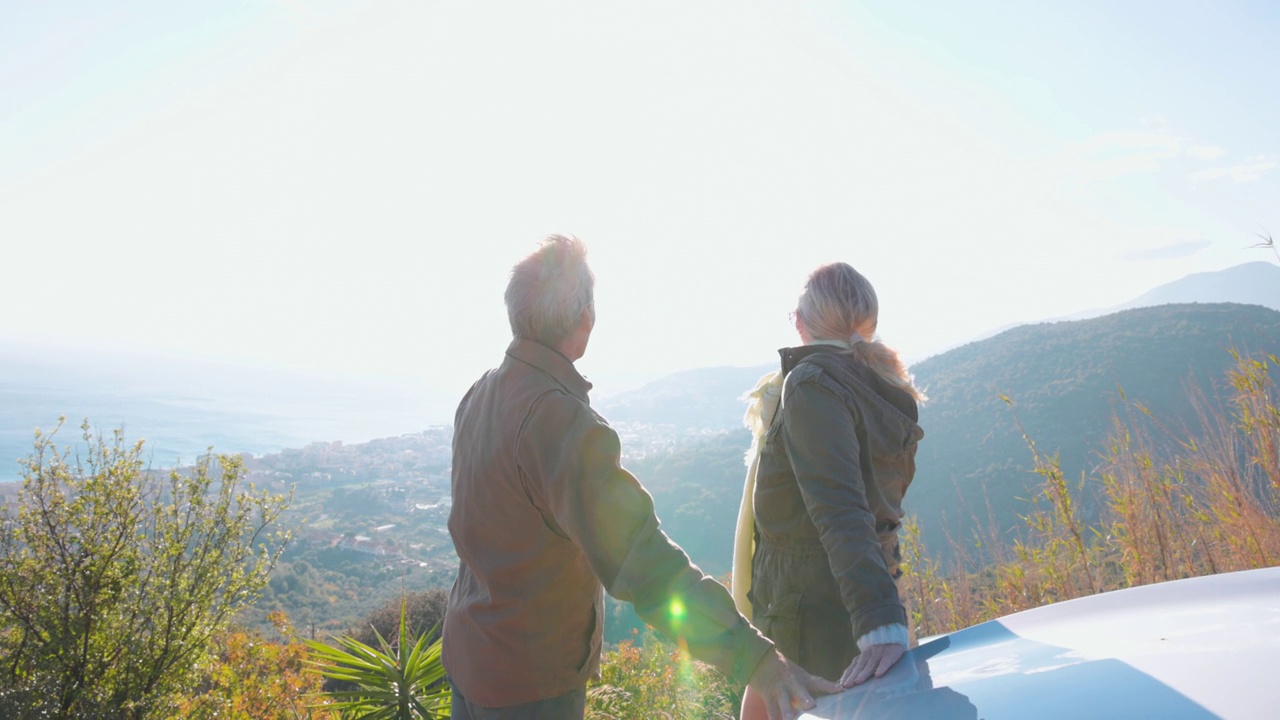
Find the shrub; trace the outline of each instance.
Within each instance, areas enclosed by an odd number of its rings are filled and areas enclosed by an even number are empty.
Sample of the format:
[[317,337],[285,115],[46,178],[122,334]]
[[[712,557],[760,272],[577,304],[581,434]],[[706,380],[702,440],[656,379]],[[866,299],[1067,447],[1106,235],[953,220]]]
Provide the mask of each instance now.
[[1042,484],[1025,517],[1026,533],[1004,545],[996,538],[985,538],[980,549],[993,561],[944,576],[921,543],[912,523],[904,535],[904,591],[912,597],[912,622],[921,637],[960,629],[1001,615],[1083,595],[1167,580],[1275,565],[1280,559],[1280,396],[1270,372],[1280,364],[1276,357],[1252,358],[1232,352],[1235,363],[1228,376],[1226,405],[1217,405],[1193,388],[1191,398],[1200,420],[1198,429],[1175,431],[1163,425],[1146,407],[1124,398],[1094,476],[1081,479],[1101,486],[1104,503],[1098,523],[1084,526],[1073,501],[1078,490],[1067,483],[1054,456],[1046,456],[1027,438]]
[[54,433],[36,434],[35,451],[25,462],[25,477],[16,508],[5,508],[0,516],[0,677],[0,717],[143,718],[164,710],[174,693],[189,684],[195,664],[206,656],[213,638],[238,610],[257,598],[289,535],[272,529],[287,499],[241,487],[243,468],[237,457],[205,455],[192,468],[163,475],[143,469],[143,441],[127,446],[120,430],[107,437],[92,433],[87,422],[82,427],[84,457],[53,444]]
[[321,689],[321,678],[306,667],[307,648],[297,637],[284,613],[276,612],[269,617],[281,639],[272,641],[249,629],[237,628],[222,632],[214,640],[212,654],[197,669],[198,680],[190,694],[177,700],[172,717],[188,720],[317,720],[336,717],[328,709],[311,707],[315,696]]
[[661,642],[649,628],[639,642],[623,641],[616,649],[606,652],[602,659],[601,679],[588,687],[586,718],[594,720],[646,720],[657,718],[672,720],[699,719],[730,719],[735,718],[743,689],[734,687],[714,667],[695,660],[676,646]]
[[312,653],[308,662],[321,676],[355,685],[355,690],[323,691],[328,700],[325,706],[338,710],[345,716],[366,720],[425,720],[450,717],[451,693],[445,681],[445,671],[440,657],[441,641],[427,644],[435,629],[414,639],[407,626],[407,610],[402,605],[396,645],[389,643],[379,633],[375,633],[379,647],[375,648],[347,636],[336,638],[336,646],[312,640],[304,641]]

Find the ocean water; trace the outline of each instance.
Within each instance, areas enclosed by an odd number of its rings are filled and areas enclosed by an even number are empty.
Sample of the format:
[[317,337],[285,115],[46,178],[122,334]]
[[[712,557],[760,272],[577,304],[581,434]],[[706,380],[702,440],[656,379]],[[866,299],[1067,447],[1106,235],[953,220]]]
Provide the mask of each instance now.
[[0,483],[21,480],[21,459],[32,455],[35,429],[50,432],[66,417],[55,437],[59,447],[82,445],[80,425],[87,419],[95,432],[107,433],[122,428],[126,442],[143,440],[152,468],[188,464],[207,452],[261,454],[321,441],[357,442],[415,432],[451,420],[452,407],[457,399],[408,382],[323,378],[279,371],[175,361],[121,362],[120,358],[6,355],[0,346]]

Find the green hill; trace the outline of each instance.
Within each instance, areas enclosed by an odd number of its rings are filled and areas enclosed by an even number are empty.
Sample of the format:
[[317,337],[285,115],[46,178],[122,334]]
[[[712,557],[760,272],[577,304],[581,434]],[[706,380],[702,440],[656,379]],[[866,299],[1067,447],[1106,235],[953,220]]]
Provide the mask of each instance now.
[[[1120,393],[1150,409],[1165,425],[1175,430],[1194,427],[1196,419],[1187,391],[1193,383],[1211,397],[1224,381],[1232,347],[1250,353],[1280,353],[1280,312],[1257,306],[1230,304],[1185,304],[1134,309],[1095,319],[1018,327],[921,362],[912,369],[930,396],[920,415],[926,432],[917,460],[917,475],[906,501],[906,510],[917,517],[931,556],[949,558],[951,538],[968,546],[976,534],[1006,533],[1019,526],[1039,479],[1033,472],[1032,455],[1017,425],[1019,421],[1044,454],[1059,453],[1066,476],[1078,485],[1082,471],[1094,465],[1120,404]],[[652,492],[665,529],[706,571],[719,575],[728,570],[732,535],[744,470],[742,455],[748,444],[747,432],[739,430],[628,464]],[[1090,516],[1096,509],[1094,487],[1083,486],[1081,507]],[[668,397],[667,415],[677,417],[679,404]]]
[[[946,557],[949,537],[968,540],[975,532],[1015,528],[1037,479],[1013,413],[1044,452],[1060,451],[1067,476],[1076,479],[1102,446],[1122,386],[1129,398],[1141,401],[1173,428],[1193,419],[1186,386],[1193,381],[1208,391],[1223,381],[1231,347],[1280,354],[1280,312],[1252,305],[1192,304],[1135,309],[1100,318],[1020,327],[932,358],[912,368],[931,396],[920,417],[926,431],[918,459],[918,475],[907,497],[906,510],[917,517],[933,557]],[[295,512],[309,518],[301,539],[287,555],[259,609],[286,608],[304,627],[341,628],[403,588],[448,587],[457,566],[447,537],[448,431],[443,428],[423,434],[356,445],[318,444],[256,459],[249,465],[254,480],[262,486],[296,483]],[[659,383],[604,412],[612,420],[634,424],[624,432],[624,447],[634,454],[625,462],[651,492],[664,528],[704,570],[719,578],[729,571],[733,533],[745,469],[743,455],[750,440],[745,429],[698,432],[688,428],[712,424],[717,416],[741,418],[741,397],[762,369],[722,368],[687,374]],[[640,623],[628,606],[611,603],[605,631],[610,642],[627,637]],[[347,541],[362,535],[387,549],[386,556],[363,554]],[[1012,409],[999,398],[1002,393],[1013,401]],[[686,430],[657,429],[658,423]]]
[[[1232,347],[1246,353],[1280,353],[1280,312],[1258,306],[1231,304],[1185,304],[1141,308],[1087,320],[1023,326],[926,360],[912,369],[931,397],[920,416],[927,434],[919,449],[917,478],[907,498],[908,509],[920,522],[924,539],[934,553],[945,556],[949,538],[967,543],[975,533],[1015,528],[1038,479],[1032,472],[1032,456],[1017,425],[1018,421],[1044,454],[1059,453],[1065,477],[1074,481],[1096,460],[1123,396],[1146,406],[1165,425],[1175,430],[1196,427],[1196,417],[1187,388],[1197,385],[1211,399],[1225,380]],[[1086,515],[1095,510],[1096,487],[1083,485],[1082,496]]]

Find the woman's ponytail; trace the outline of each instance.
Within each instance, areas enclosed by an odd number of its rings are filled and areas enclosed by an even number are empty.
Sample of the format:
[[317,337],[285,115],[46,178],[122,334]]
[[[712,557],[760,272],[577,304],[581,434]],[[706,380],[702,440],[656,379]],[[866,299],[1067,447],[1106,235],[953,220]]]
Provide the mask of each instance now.
[[926,395],[914,384],[914,378],[896,351],[877,339],[853,343],[850,351],[888,383],[905,391],[918,402],[926,401]]
[[848,345],[851,351],[891,385],[902,389],[918,401],[926,399],[897,353],[875,337],[878,315],[878,300],[873,287],[867,279],[846,263],[832,263],[820,267],[810,274],[795,312],[814,339],[833,341]]

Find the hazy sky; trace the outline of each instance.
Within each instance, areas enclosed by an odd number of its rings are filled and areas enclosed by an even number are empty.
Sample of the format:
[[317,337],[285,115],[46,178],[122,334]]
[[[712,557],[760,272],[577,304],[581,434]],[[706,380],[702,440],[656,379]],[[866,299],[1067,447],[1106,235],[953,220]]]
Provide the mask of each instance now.
[[497,360],[510,335],[501,298],[509,267],[549,232],[575,233],[587,241],[598,280],[596,334],[580,367],[605,390],[688,367],[763,364],[794,337],[786,319],[807,271],[824,261],[848,260],[877,285],[883,338],[916,359],[1001,326],[1118,304],[1165,281],[1273,256],[1247,247],[1264,231],[1280,234],[1279,11],[1276,2],[793,3],[715,2],[185,2],[4,2],[0,16],[0,337],[122,344],[300,370],[422,380],[456,393]]

